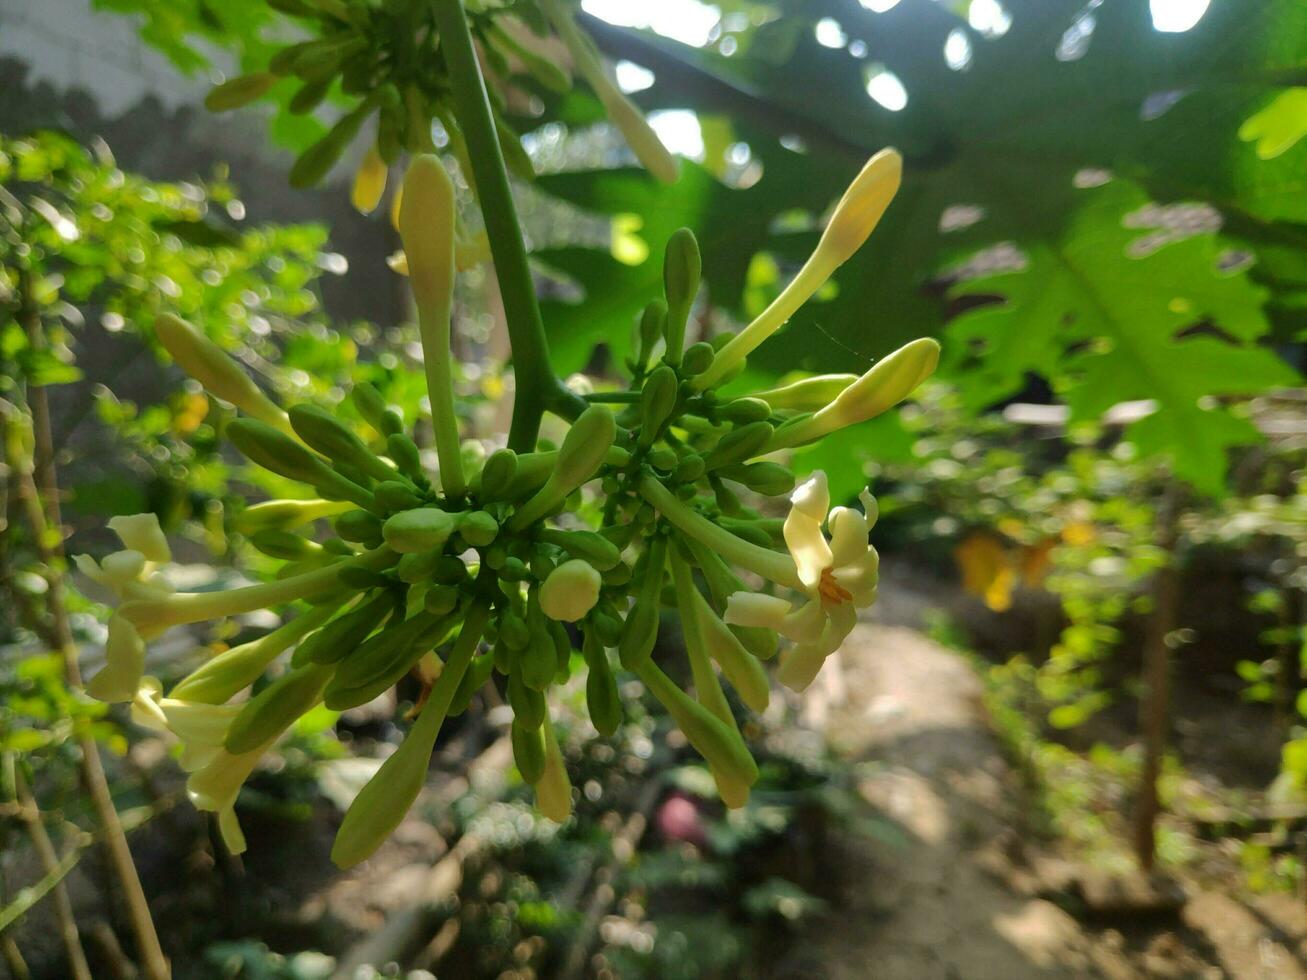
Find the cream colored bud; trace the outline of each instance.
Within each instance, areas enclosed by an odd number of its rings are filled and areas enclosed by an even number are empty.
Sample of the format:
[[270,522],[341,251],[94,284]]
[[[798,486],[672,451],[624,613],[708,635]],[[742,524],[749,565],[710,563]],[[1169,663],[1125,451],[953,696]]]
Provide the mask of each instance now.
[[587,562],[581,559],[572,559],[558,566],[548,577],[540,589],[540,605],[545,614],[553,619],[566,622],[575,622],[585,617],[597,602],[601,585],[601,574]]
[[368,150],[356,173],[351,194],[351,201],[355,209],[365,214],[369,213],[377,207],[384,192],[389,169],[374,146]]
[[816,253],[829,262],[832,269],[846,261],[861,247],[879,222],[900,186],[902,171],[902,158],[895,148],[886,148],[872,156],[841,197],[822,236]]

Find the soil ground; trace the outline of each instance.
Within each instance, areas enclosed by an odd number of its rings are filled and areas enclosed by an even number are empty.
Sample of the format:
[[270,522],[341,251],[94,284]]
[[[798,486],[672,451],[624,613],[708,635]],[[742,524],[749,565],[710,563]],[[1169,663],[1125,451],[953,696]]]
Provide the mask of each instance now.
[[859,793],[868,808],[902,828],[904,841],[894,842],[855,833],[837,835],[832,866],[840,869],[840,902],[799,941],[774,976],[820,980],[1022,980],[1038,978],[1236,978],[1240,980],[1307,980],[1307,909],[1290,896],[1243,897],[1190,881],[1176,882],[1187,898],[1173,913],[1147,920],[1128,915],[1110,926],[1079,918],[1075,879],[1094,875],[1094,869],[1072,869],[1028,835],[1017,803],[1023,795],[986,718],[980,680],[966,659],[906,627],[865,624],[844,644],[838,670],[825,670],[804,706],[812,721],[824,728],[833,747],[857,766]]

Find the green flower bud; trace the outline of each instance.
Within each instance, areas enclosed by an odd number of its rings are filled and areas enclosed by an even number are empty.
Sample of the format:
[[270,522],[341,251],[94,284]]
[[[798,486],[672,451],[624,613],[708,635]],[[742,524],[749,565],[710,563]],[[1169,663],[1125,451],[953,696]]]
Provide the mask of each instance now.
[[326,687],[324,701],[330,709],[342,711],[366,703],[390,688],[406,674],[426,652],[434,648],[453,623],[429,613],[422,612],[397,625],[390,625],[366,641],[341,661]]
[[339,581],[342,586],[357,592],[367,591],[376,588],[385,588],[392,584],[389,578],[383,573],[372,569],[353,567],[343,567],[339,573]]
[[623,708],[614,675],[604,650],[604,644],[597,629],[587,630],[583,650],[588,668],[586,683],[586,703],[591,722],[599,733],[606,737],[612,736],[620,726],[623,718]]
[[611,412],[606,406],[592,405],[583,412],[569,430],[558,453],[556,466],[541,489],[514,514],[509,523],[511,529],[520,530],[544,516],[562,503],[568,494],[590,479],[604,463],[616,435],[616,424]]
[[732,400],[716,408],[716,416],[721,419],[732,422],[738,425],[767,420],[773,411],[767,402],[755,397],[745,397]]
[[678,464],[679,459],[673,450],[665,446],[656,446],[649,451],[647,458],[648,462],[656,469],[664,473],[671,473]]
[[688,376],[693,376],[707,370],[711,365],[715,352],[711,343],[704,341],[700,341],[686,350],[681,363],[681,371]]
[[385,541],[391,549],[402,554],[428,551],[443,548],[450,535],[456,530],[458,522],[454,514],[432,507],[423,507],[393,515],[385,521],[382,530]]
[[492,453],[483,466],[480,479],[480,496],[483,501],[490,501],[502,499],[502,494],[510,485],[517,470],[518,456],[513,450],[504,448]]
[[276,738],[298,718],[317,704],[331,672],[330,668],[313,663],[289,672],[271,684],[249,701],[231,723],[224,741],[224,749],[235,755],[255,750]]
[[524,781],[531,785],[537,783],[544,774],[546,763],[545,754],[545,738],[542,725],[530,726],[522,724],[515,718],[510,727],[510,735],[515,765]]
[[794,489],[795,478],[792,471],[778,463],[767,461],[758,461],[746,464],[734,464],[722,468],[719,472],[722,477],[744,485],[755,492],[767,496],[779,496],[788,494]]
[[575,558],[583,559],[600,571],[606,571],[616,566],[621,561],[621,550],[609,540],[596,532],[563,530],[551,528],[543,528],[539,534],[540,540],[559,547]]
[[422,463],[419,449],[410,437],[401,432],[394,432],[387,436],[387,454],[396,464],[400,472],[414,479],[424,478]]
[[499,626],[500,636],[511,650],[518,651],[525,649],[530,642],[531,632],[525,619],[514,610],[506,607],[501,614],[499,620]]
[[387,480],[378,484],[373,491],[375,500],[382,508],[391,513],[421,507],[425,501],[415,493],[407,484],[394,480]]
[[222,704],[255,682],[272,662],[288,648],[328,619],[334,610],[330,606],[312,610],[252,641],[232,648],[213,657],[178,683],[169,694],[176,699],[207,704]]
[[314,663],[323,664],[337,663],[357,650],[362,643],[396,611],[400,604],[398,592],[386,588],[371,599],[362,603],[354,609],[338,617],[300,643],[295,655]]
[[582,559],[572,559],[558,566],[540,588],[540,603],[542,611],[551,619],[569,622],[575,622],[585,617],[595,605],[601,585],[600,573],[591,565]]
[[456,607],[461,597],[462,593],[456,586],[436,583],[430,586],[424,597],[424,607],[426,611],[438,616],[443,616],[452,612]]
[[624,632],[619,645],[619,656],[623,667],[629,670],[636,670],[649,659],[657,638],[660,617],[662,584],[667,552],[667,538],[659,536],[652,539],[646,554],[646,560],[639,594],[634,606],[626,618]]
[[703,458],[695,453],[681,458],[673,472],[673,479],[679,482],[692,483],[701,478],[705,471],[705,463]]
[[550,619],[547,623],[547,628],[554,648],[556,663],[555,681],[565,684],[570,675],[570,661],[572,650],[571,638],[561,621]]
[[288,413],[290,422],[296,433],[306,444],[337,463],[352,466],[376,480],[391,480],[395,472],[369,450],[356,435],[330,413],[314,405],[301,404],[293,406]]
[[204,99],[205,108],[212,112],[222,112],[240,108],[256,100],[265,94],[278,79],[277,75],[269,71],[263,71],[243,75],[227,80],[211,89]]
[[250,416],[278,429],[287,431],[287,415],[258,388],[245,370],[228,354],[184,320],[165,312],[155,320],[156,337],[182,369],[217,397],[231,403]]
[[507,690],[509,703],[514,713],[514,722],[528,728],[537,729],[542,723],[545,713],[545,701],[542,693],[528,686],[523,680],[520,658],[511,660]]
[[633,574],[630,565],[620,562],[612,568],[601,573],[601,577],[604,585],[610,587],[621,587],[629,583]]
[[658,339],[663,335],[667,314],[667,305],[661,300],[653,300],[645,308],[638,323],[637,352],[635,366],[641,370],[648,362]]
[[639,439],[640,445],[647,447],[653,445],[664,424],[674,411],[679,393],[679,381],[673,368],[664,364],[656,368],[646,377],[641,397],[641,417]]
[[671,366],[680,364],[687,320],[700,286],[702,263],[699,247],[693,232],[686,227],[675,231],[667,242],[664,259],[664,290],[668,307],[666,330],[667,348],[665,359]]
[[306,188],[318,184],[335,163],[345,148],[356,136],[363,122],[374,110],[374,100],[366,99],[356,108],[341,118],[324,136],[301,153],[292,166],[289,177],[292,187]]
[[499,524],[492,515],[485,511],[473,511],[460,514],[458,522],[458,532],[465,542],[474,547],[485,547],[492,543],[498,535],[499,529]]
[[544,692],[552,684],[557,666],[557,658],[554,642],[546,627],[542,624],[534,630],[526,647],[518,653],[523,683],[533,690]]
[[544,816],[557,823],[565,822],[572,813],[572,787],[567,774],[565,763],[551,724],[547,718],[542,725],[545,742],[545,762],[544,771],[535,785],[537,807]]
[[372,547],[382,541],[382,524],[380,519],[375,515],[363,510],[352,510],[337,516],[332,523],[337,534],[344,540],[358,542]]
[[591,614],[590,620],[592,631],[604,647],[616,647],[620,643],[623,632],[623,621],[620,617],[604,611],[597,610]]
[[651,661],[647,661],[636,671],[647,688],[667,710],[691,744],[716,772],[751,787],[759,775],[757,766],[740,736],[707,708],[684,693]]
[[389,435],[383,424],[383,417],[388,408],[384,398],[378,390],[373,385],[365,383],[357,383],[351,388],[350,397],[352,402],[362,418],[379,434],[383,436]]
[[709,454],[706,460],[707,469],[712,470],[729,464],[747,460],[762,453],[773,435],[773,427],[765,421],[757,421],[737,427],[721,438]]
[[372,495],[365,489],[338,475],[318,457],[281,431],[257,419],[236,419],[227,426],[226,432],[232,443],[251,461],[272,472],[316,487],[324,496],[351,501],[365,508],[374,506]]
[[494,668],[494,656],[492,652],[487,652],[473,660],[463,677],[452,699],[448,714],[452,717],[457,717],[466,711],[472,698],[487,682]]
[[255,532],[249,539],[256,549],[269,556],[290,561],[317,557],[323,553],[322,545],[288,531],[273,529],[266,529]]

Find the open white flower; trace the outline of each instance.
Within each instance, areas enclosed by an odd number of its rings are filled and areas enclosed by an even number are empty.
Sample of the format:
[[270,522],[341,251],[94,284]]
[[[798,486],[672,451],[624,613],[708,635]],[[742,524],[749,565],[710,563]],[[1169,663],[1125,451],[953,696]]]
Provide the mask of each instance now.
[[[157,567],[172,560],[170,550],[154,513],[115,517],[108,522],[124,544],[124,549],[110,554],[98,563],[88,555],[75,556],[76,567],[89,578],[113,592],[120,601],[159,597],[171,593],[172,588]],[[116,614],[110,619],[106,644],[106,665],[87,685],[87,692],[103,702],[133,701],[141,684],[144,661],[144,642],[133,623],[121,615]]]
[[197,809],[217,812],[221,837],[232,854],[242,853],[247,846],[233,807],[241,787],[267,748],[263,746],[249,753],[233,754],[224,749],[224,742],[232,722],[245,706],[241,703],[214,705],[161,696],[161,688],[156,678],[144,677],[132,703],[132,717],[137,723],[154,730],[170,732],[182,742],[181,768],[192,774],[187,783],[188,793]]
[[[770,628],[796,643],[781,659],[778,675],[782,683],[800,692],[810,684],[826,658],[837,650],[856,624],[858,610],[874,603],[877,591],[879,556],[868,540],[868,533],[878,514],[875,500],[866,489],[860,497],[866,513],[844,507],[829,509],[829,494],[826,475],[818,470],[791,495],[792,507],[783,527],[785,541],[794,561],[806,600],[797,606],[780,597],[741,591],[730,595],[724,621],[733,625]],[[829,528],[829,541],[823,530],[823,523]]]

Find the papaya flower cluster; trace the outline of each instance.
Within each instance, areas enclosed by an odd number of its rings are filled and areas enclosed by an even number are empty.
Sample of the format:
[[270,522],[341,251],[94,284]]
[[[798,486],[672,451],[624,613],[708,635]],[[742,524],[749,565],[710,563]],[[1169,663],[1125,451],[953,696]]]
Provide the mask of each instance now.
[[[311,38],[286,45],[274,54],[265,69],[227,79],[209,91],[205,106],[214,111],[234,110],[266,95],[283,79],[297,85],[287,108],[300,115],[316,111],[338,83],[340,93],[354,104],[322,138],[302,152],[291,170],[291,183],[302,188],[319,183],[373,116],[376,135],[357,170],[352,197],[356,208],[369,213],[382,201],[390,169],[404,154],[432,151],[432,123],[439,122],[450,153],[458,159],[465,174],[471,174],[466,141],[449,94],[451,67],[441,42],[439,18],[433,4],[387,4],[356,0],[269,0],[270,5],[310,32]],[[535,178],[534,167],[506,116],[514,100],[520,103],[537,89],[555,98],[572,91],[574,71],[589,87],[642,166],[660,182],[675,182],[679,166],[638,109],[619,88],[612,69],[576,22],[572,0],[521,0],[510,5],[470,1],[468,22],[492,102],[495,127],[506,163],[523,180]]]
[[[252,504],[233,519],[255,548],[285,562],[271,581],[223,591],[182,593],[167,586],[168,543],[149,514],[113,520],[125,548],[81,569],[120,599],[109,625],[108,664],[89,687],[105,700],[131,702],[136,720],[181,738],[192,801],[215,813],[229,848],[244,848],[234,807],[242,782],[294,721],[320,703],[340,712],[374,700],[412,673],[422,684],[411,729],[347,810],[332,855],[344,867],[368,857],[398,823],[419,792],[441,727],[493,683],[512,709],[511,740],[516,766],[546,817],[562,822],[571,811],[572,790],[549,710],[558,686],[582,671],[589,718],[600,736],[613,735],[624,717],[618,675],[636,676],[706,762],[727,806],[743,806],[759,773],[736,719],[737,705],[761,713],[770,701],[767,662],[779,652],[779,680],[798,691],[807,685],[876,597],[878,560],[869,538],[877,507],[866,491],[859,507],[831,507],[824,473],[799,484],[778,456],[887,410],[908,396],[936,367],[939,346],[929,338],[910,343],[860,375],[826,375],[744,395],[724,394],[752,351],[778,328],[868,238],[899,184],[900,158],[889,149],[873,156],[838,203],[814,253],[772,305],[739,333],[685,346],[687,323],[700,282],[699,247],[686,229],[671,237],[664,258],[664,296],[650,302],[639,322],[627,389],[576,397],[562,441],[521,452],[503,448],[469,465],[454,409],[449,339],[457,261],[453,188],[440,159],[419,154],[406,171],[399,222],[425,355],[437,467],[428,469],[404,419],[371,386],[357,385],[349,395],[361,427],[315,404],[279,405],[200,331],[167,314],[156,325],[160,340],[187,373],[240,412],[224,435],[249,462],[297,483],[301,496]],[[143,673],[143,645],[170,628],[261,610],[278,609],[285,625],[213,657],[168,690]],[[688,672],[654,649],[669,613],[678,618]],[[578,507],[583,487],[599,506]]]

